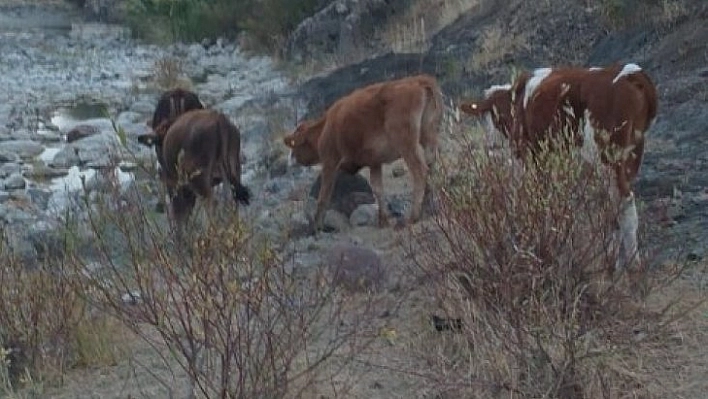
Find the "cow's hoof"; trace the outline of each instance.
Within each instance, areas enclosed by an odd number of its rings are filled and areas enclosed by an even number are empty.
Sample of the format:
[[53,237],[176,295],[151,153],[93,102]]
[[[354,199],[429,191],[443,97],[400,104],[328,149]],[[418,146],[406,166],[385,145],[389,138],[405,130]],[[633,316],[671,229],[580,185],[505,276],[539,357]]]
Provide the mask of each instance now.
[[394,226],[394,230],[401,230],[405,228],[408,224],[405,219],[401,218],[398,218]]
[[387,217],[383,217],[379,216],[378,226],[381,228],[385,228],[389,226],[390,225],[389,221]]

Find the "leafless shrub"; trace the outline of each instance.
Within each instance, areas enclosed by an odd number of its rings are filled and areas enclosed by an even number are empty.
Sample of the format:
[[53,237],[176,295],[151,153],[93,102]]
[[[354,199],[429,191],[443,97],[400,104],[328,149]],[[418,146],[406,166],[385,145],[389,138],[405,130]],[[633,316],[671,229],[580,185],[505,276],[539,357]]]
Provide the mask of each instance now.
[[71,281],[62,277],[62,262],[56,260],[29,264],[15,256],[13,249],[7,244],[4,235],[0,246],[0,310],[0,393],[9,394],[39,383],[48,386],[58,383],[66,370],[74,367],[101,366],[115,362],[119,354],[109,345],[115,331],[104,328],[110,322],[107,318],[91,314],[82,298],[73,290]]
[[388,47],[395,52],[423,52],[429,47],[430,43],[429,39],[464,13],[471,9],[479,4],[479,0],[418,0],[412,2],[402,15],[395,17],[377,33]]
[[186,89],[191,89],[191,82],[183,76],[184,74],[182,61],[173,57],[163,57],[156,60],[153,67],[155,78],[155,83],[160,89],[167,90],[180,87]]
[[477,70],[488,67],[491,64],[503,61],[507,57],[516,52],[527,47],[526,37],[522,34],[515,34],[498,26],[494,26],[484,30],[478,50],[472,56],[469,62],[472,69]]
[[328,278],[317,269],[304,276],[284,266],[284,261],[268,243],[253,233],[258,230],[239,219],[231,203],[221,203],[204,215],[205,219],[192,223],[178,235],[144,206],[141,192],[130,190],[123,192],[115,185],[101,197],[94,197],[82,207],[88,209],[87,222],[94,237],[99,258],[92,261],[75,256],[70,263],[72,275],[82,276],[76,287],[95,308],[117,317],[132,331],[160,352],[167,348],[166,367],[176,366],[188,376],[190,389],[189,396],[232,398],[306,397],[321,378],[330,378],[345,364],[360,341],[355,340],[360,331],[362,318],[367,314],[367,306],[345,310],[342,297],[327,283]]
[[[617,255],[612,236],[617,209],[609,205],[605,171],[586,168],[575,151],[569,151],[565,140],[551,142],[533,161],[524,162],[482,151],[464,152],[441,166],[446,180],[439,194],[439,211],[433,227],[415,232],[410,250],[446,317],[461,318],[450,327],[458,333],[421,332],[411,345],[427,367],[414,370],[423,382],[422,391],[436,397],[531,397],[558,398],[661,397],[672,396],[672,384],[656,384],[654,371],[665,367],[673,347],[671,336],[678,333],[694,307],[703,303],[702,295],[689,300],[679,296],[657,300],[681,272],[681,266],[662,267],[629,281],[623,273],[612,273]],[[461,138],[459,148],[475,147]]]

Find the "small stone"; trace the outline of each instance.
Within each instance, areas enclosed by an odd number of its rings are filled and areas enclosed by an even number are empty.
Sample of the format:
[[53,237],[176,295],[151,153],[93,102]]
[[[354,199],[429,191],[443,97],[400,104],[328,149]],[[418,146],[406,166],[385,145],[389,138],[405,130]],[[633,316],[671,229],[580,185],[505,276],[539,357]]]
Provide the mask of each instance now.
[[100,133],[100,131],[97,127],[90,125],[78,125],[71,129],[67,134],[67,142],[70,143],[81,139],[87,137]]
[[3,185],[5,190],[13,190],[24,189],[26,186],[26,182],[24,178],[19,174],[13,174],[5,180]]
[[402,165],[396,165],[392,170],[392,175],[394,178],[398,178],[404,176],[406,173],[406,168]]

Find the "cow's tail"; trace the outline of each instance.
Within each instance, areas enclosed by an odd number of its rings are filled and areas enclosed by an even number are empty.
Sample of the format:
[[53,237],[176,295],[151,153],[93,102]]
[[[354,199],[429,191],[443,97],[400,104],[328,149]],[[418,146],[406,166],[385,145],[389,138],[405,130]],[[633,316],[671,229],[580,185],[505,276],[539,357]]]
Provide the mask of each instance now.
[[425,81],[423,87],[425,95],[422,119],[422,127],[424,130],[423,134],[435,134],[440,127],[444,111],[444,103],[442,91],[438,85],[433,81]]
[[[251,193],[249,189],[241,183],[240,145],[240,133],[237,127],[229,121],[225,115],[220,113],[218,120],[219,137],[226,141],[221,143],[222,157],[224,161],[224,172],[230,184],[233,198],[237,202],[246,205],[250,204]],[[236,156],[232,156],[232,151],[236,151]]]
[[647,74],[643,71],[639,71],[639,72],[628,74],[624,76],[625,79],[639,89],[643,93],[647,103],[647,115],[648,127],[655,119],[658,112],[658,97],[656,87]]

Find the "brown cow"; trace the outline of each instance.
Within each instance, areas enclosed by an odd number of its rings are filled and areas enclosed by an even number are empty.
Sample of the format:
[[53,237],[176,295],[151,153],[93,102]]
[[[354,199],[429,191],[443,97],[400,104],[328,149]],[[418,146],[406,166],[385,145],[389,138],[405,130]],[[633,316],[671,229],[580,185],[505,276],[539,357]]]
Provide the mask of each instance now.
[[190,91],[180,88],[176,88],[164,92],[160,97],[153,115],[152,122],[148,125],[155,130],[164,122],[172,123],[182,114],[188,111],[198,109],[204,109],[204,106],[196,94]]
[[162,122],[155,132],[138,136],[138,142],[148,146],[154,145],[162,172],[160,176],[167,187],[171,202],[171,213],[178,222],[184,220],[192,211],[198,195],[210,202],[213,200],[212,187],[226,180],[230,184],[234,200],[238,203],[249,204],[250,194],[247,188],[241,184],[240,135],[238,128],[223,114],[213,110],[192,110],[178,117],[173,124]]
[[337,169],[353,174],[365,167],[369,167],[372,187],[379,209],[379,225],[384,226],[388,224],[384,203],[382,165],[403,158],[411,174],[413,183],[413,201],[407,222],[412,224],[419,219],[426,188],[427,174],[435,159],[438,143],[438,132],[443,110],[442,93],[435,78],[428,75],[418,75],[374,84],[356,90],[338,100],[328,108],[324,115],[315,120],[302,122],[293,133],[284,137],[284,142],[292,151],[292,155],[298,163],[307,166],[322,163],[322,183],[319,193],[314,221],[316,230],[321,228],[325,209],[331,197]]
[[657,114],[657,94],[655,86],[643,70],[636,64],[616,64],[603,68],[540,68],[531,73],[522,73],[512,85],[494,87],[485,93],[485,99],[460,105],[461,111],[485,118],[488,137],[503,136],[510,140],[512,147],[519,157],[537,151],[543,141],[551,135],[557,135],[565,131],[570,132],[584,159],[591,163],[601,162],[614,170],[612,193],[619,196],[620,206],[619,224],[620,266],[628,265],[637,259],[637,237],[638,219],[634,196],[631,186],[639,171],[643,156],[645,133],[653,123]]

